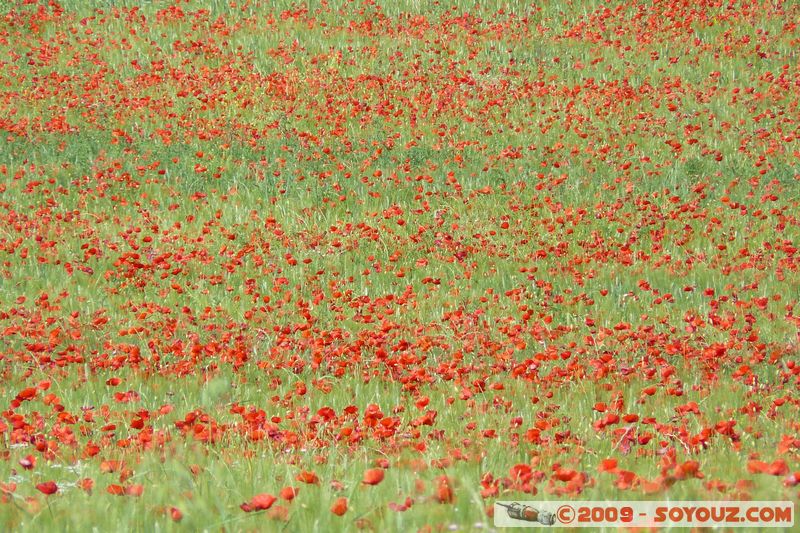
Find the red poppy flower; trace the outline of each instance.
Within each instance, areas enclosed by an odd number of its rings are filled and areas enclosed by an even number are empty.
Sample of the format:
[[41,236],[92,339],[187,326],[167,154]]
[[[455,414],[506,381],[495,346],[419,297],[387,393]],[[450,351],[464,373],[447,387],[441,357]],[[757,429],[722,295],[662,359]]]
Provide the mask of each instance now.
[[53,481],[48,481],[46,482],[40,483],[36,485],[37,490],[41,492],[46,495],[51,495],[57,492],[58,488],[57,484]]
[[302,471],[296,476],[296,480],[308,484],[315,484],[319,483],[319,479],[315,472],[309,471]]
[[240,505],[241,509],[246,512],[260,511],[269,509],[273,505],[277,498],[271,494],[266,493],[262,493],[252,497],[250,501]]
[[369,485],[376,485],[382,482],[384,478],[384,470],[381,468],[373,468],[365,471],[362,483]]
[[287,501],[293,500],[299,492],[299,487],[294,487],[289,486],[282,488],[279,494],[281,498]]
[[348,509],[348,499],[345,497],[338,497],[331,506],[330,511],[334,514],[338,516],[342,516]]
[[178,508],[174,507],[170,507],[168,511],[170,518],[175,522],[179,522],[183,519],[183,514]]

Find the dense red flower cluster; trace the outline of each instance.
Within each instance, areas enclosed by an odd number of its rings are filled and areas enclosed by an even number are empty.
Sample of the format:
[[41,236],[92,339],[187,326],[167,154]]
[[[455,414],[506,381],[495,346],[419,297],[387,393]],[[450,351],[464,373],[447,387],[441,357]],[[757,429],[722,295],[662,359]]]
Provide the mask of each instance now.
[[[147,501],[149,477],[138,475],[142,457],[165,457],[178,447],[275,462],[282,483],[236,497],[241,509],[287,521],[308,492],[330,491],[329,512],[342,518],[364,493],[395,513],[478,495],[486,499],[544,493],[567,499],[601,489],[663,495],[679,487],[737,498],[750,497],[757,481],[776,497],[797,498],[800,479],[800,174],[800,71],[796,59],[800,7],[791,2],[664,0],[467,10],[438,4],[427,14],[365,2],[276,9],[268,2],[231,2],[224,13],[193,2],[73,11],[52,0],[3,6],[0,40],[0,365],[3,385],[0,458],[13,472],[0,481],[0,506],[24,496],[67,498],[73,489]],[[97,473],[49,481],[56,465],[91,464]],[[341,482],[325,468],[349,456],[368,457]],[[158,513],[178,522],[187,511],[163,501]],[[191,464],[193,479],[212,474]]]

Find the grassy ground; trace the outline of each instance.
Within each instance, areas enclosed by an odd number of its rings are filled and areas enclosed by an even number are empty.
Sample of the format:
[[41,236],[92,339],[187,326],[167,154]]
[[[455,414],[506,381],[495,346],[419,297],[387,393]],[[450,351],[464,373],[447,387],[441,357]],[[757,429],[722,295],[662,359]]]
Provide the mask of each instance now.
[[[800,479],[798,205],[798,10],[793,4],[642,2],[545,2],[538,8],[483,1],[456,5],[415,2],[126,2],[68,0],[5,5],[0,23],[0,395],[0,524],[4,530],[394,530],[489,529],[494,499],[797,499]],[[297,486],[295,499],[279,498],[268,510],[245,512],[240,505]],[[363,483],[373,467],[386,471],[378,485]],[[339,497],[348,499],[341,517],[330,510]]]

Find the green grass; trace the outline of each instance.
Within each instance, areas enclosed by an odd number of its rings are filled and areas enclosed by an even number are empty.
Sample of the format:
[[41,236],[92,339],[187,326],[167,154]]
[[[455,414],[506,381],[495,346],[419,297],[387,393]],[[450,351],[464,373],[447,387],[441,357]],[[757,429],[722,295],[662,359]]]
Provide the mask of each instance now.
[[[799,499],[790,477],[751,473],[749,460],[785,461],[790,473],[799,470],[797,385],[798,197],[795,82],[796,6],[754,11],[708,7],[697,13],[620,6],[591,2],[547,2],[538,7],[504,3],[336,2],[320,3],[206,2],[181,3],[184,18],[168,14],[166,2],[63,1],[59,10],[18,2],[3,7],[0,29],[0,393],[0,529],[39,531],[271,530],[306,531],[486,529],[493,499]],[[616,474],[597,470],[607,457],[646,481],[659,480],[685,461],[697,460],[704,478],[683,479],[655,494],[618,487]],[[277,493],[287,485],[301,486],[297,498],[265,513],[244,513],[239,506],[258,493]],[[175,425],[199,409],[223,427],[218,441],[205,442]],[[582,472],[590,480],[571,495],[558,496],[553,465]],[[640,420],[597,429],[599,402],[609,404],[620,394],[619,415],[636,414]],[[265,439],[249,440],[236,406],[263,412]],[[507,478],[518,463],[537,471],[536,494],[525,494]],[[397,430],[377,433],[363,417],[372,403]],[[381,485],[362,485],[363,472],[385,458],[389,466]],[[435,500],[438,478],[448,476],[455,496],[450,504]],[[143,484],[141,497],[109,495],[108,485]],[[16,406],[19,391],[45,381],[51,388]],[[328,510],[340,495],[349,498],[349,511],[339,518]],[[60,492],[46,498],[34,486],[51,479]],[[131,472],[103,472],[104,462],[122,460]],[[303,469],[317,472],[319,485],[294,479]],[[499,481],[497,495],[480,495],[489,478]],[[620,440],[626,427],[640,441],[628,447]],[[337,417],[328,423],[314,419],[327,406]],[[403,513],[390,509],[408,497],[415,503]],[[91,494],[75,486],[82,478],[95,481]],[[432,425],[418,423],[427,410],[438,413]],[[30,471],[18,462],[30,454],[37,460]],[[171,506],[184,514],[180,523],[169,518]],[[680,412],[695,401],[700,414]],[[114,394],[136,392],[129,403]],[[734,439],[723,427],[734,420]]]

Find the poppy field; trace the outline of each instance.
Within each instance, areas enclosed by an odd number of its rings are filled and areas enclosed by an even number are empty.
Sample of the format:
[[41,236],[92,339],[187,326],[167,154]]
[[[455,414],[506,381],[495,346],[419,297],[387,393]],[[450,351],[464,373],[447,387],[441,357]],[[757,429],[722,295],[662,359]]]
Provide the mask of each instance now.
[[470,531],[491,530],[494,500],[800,500],[800,3],[745,0],[551,0],[529,4],[494,1],[334,0],[304,3],[281,0],[13,0],[0,6],[0,525],[3,531]]

